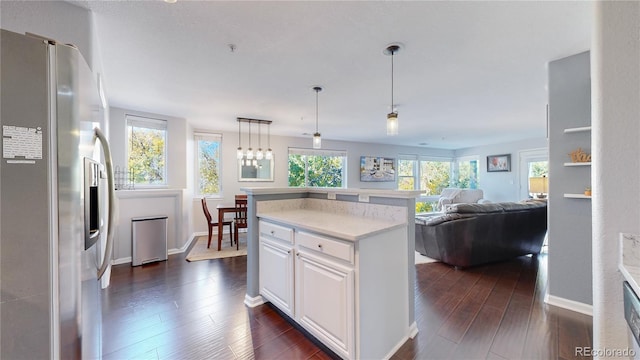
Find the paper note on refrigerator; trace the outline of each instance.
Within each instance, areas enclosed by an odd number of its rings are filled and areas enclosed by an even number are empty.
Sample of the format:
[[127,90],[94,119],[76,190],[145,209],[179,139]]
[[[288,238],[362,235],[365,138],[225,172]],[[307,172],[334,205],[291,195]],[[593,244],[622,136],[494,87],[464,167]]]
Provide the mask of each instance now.
[[3,158],[8,159],[24,158],[25,159],[42,159],[42,146],[43,148],[42,128],[32,128],[16,126],[3,125]]

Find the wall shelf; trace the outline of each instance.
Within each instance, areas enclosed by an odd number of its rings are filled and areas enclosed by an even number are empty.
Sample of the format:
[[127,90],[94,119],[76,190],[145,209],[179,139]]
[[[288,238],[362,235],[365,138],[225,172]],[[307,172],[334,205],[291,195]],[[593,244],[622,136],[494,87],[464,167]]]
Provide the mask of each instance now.
[[587,196],[583,194],[577,194],[565,193],[564,196],[566,198],[583,199],[591,199],[591,196]]
[[591,162],[566,162],[565,161],[564,166],[570,167],[583,166],[591,166]]
[[565,134],[569,133],[573,133],[582,132],[591,131],[591,126],[588,126],[584,127],[568,128],[564,129],[564,132]]

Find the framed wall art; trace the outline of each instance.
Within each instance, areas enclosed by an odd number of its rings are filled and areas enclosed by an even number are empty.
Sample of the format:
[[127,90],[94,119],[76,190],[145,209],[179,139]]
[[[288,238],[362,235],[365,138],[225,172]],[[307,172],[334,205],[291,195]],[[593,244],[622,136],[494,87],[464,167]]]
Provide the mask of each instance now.
[[495,155],[487,156],[487,172],[507,172],[511,171],[511,154],[504,154],[502,155]]
[[360,181],[367,182],[388,182],[395,181],[396,172],[395,169],[395,159],[393,158],[365,156],[361,156],[360,167]]

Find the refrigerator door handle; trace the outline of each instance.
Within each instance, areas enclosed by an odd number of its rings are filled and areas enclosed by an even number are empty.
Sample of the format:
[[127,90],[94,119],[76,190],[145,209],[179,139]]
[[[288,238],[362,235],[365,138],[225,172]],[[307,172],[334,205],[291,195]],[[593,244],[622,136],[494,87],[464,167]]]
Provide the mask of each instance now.
[[98,281],[102,277],[110,264],[113,245],[114,229],[116,218],[116,209],[115,202],[116,200],[114,184],[114,177],[111,153],[108,142],[106,138],[99,128],[95,128],[93,140],[95,144],[96,139],[99,139],[102,146],[104,156],[106,164],[106,168],[108,184],[108,214],[107,237],[107,241],[103,260],[97,273]]

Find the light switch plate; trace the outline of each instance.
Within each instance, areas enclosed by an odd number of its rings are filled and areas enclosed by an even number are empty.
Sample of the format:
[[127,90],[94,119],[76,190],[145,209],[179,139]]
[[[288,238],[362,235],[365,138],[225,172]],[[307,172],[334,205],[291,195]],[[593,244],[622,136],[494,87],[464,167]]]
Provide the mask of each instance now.
[[331,200],[335,200],[336,198],[336,193],[332,192],[328,192],[330,193],[327,193],[327,199]]
[[361,202],[369,202],[369,195],[367,194],[359,194],[358,197],[358,201]]

